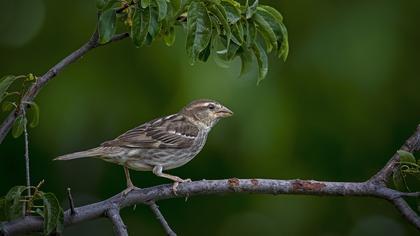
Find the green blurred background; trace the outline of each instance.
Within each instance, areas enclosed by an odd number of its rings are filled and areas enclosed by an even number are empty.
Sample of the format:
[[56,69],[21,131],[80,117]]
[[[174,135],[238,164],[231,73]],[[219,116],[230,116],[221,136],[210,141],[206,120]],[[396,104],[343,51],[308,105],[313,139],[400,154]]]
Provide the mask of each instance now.
[[[271,55],[268,78],[256,87],[256,78],[238,79],[240,62],[236,61],[228,69],[219,67],[211,58],[208,63],[190,66],[185,50],[185,35],[179,28],[175,45],[169,48],[159,41],[148,47],[137,49],[127,40],[96,49],[66,69],[45,87],[36,99],[41,109],[41,124],[30,132],[31,177],[34,184],[45,179],[44,190],[56,193],[67,209],[65,189],[71,186],[76,205],[81,205],[105,199],[121,191],[126,186],[122,167],[94,159],[87,159],[68,162],[52,162],[51,159],[59,155],[92,147],[152,118],[176,112],[189,101],[198,98],[214,98],[235,111],[234,117],[222,121],[214,128],[203,151],[192,162],[169,173],[196,180],[200,179],[243,178],[254,177],[288,179],[294,178],[339,181],[364,181],[380,169],[416,127],[420,120],[419,41],[420,1],[323,1],[262,0],[282,11],[289,31],[291,50],[286,64]],[[401,217],[392,205],[382,200],[362,198],[244,195],[191,197],[186,203],[183,198],[159,202],[162,211],[173,228],[180,235],[396,235],[413,235],[418,232]],[[95,1],[1,0],[0,5],[0,75],[33,73],[40,75],[87,40],[95,26],[96,14]],[[24,184],[23,138],[14,139],[9,135],[0,148],[0,196],[13,186]],[[136,209],[123,209],[122,214],[131,235],[164,235],[163,230],[147,207],[139,205]],[[65,230],[65,235],[113,235],[112,226],[105,218],[74,226]],[[145,187],[168,182],[148,172],[132,172],[133,181],[138,186]]]

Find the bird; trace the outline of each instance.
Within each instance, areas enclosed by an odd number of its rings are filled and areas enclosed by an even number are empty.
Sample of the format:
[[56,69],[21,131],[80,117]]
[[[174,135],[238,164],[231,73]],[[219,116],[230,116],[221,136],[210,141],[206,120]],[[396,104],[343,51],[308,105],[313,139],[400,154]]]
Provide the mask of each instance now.
[[53,160],[70,160],[82,158],[92,157],[123,166],[126,180],[127,187],[123,192],[125,195],[134,189],[138,189],[131,181],[129,170],[142,171],[151,171],[157,176],[172,180],[174,183],[172,189],[176,195],[177,184],[192,181],[189,179],[183,179],[177,176],[164,173],[164,171],[176,168],[184,165],[190,161],[201,151],[205,144],[209,133],[219,120],[233,115],[232,111],[217,101],[209,99],[199,99],[191,102],[183,108],[177,113],[155,119],[140,125],[126,132],[114,139],[104,142],[100,146],[83,151],[68,154],[57,157]]

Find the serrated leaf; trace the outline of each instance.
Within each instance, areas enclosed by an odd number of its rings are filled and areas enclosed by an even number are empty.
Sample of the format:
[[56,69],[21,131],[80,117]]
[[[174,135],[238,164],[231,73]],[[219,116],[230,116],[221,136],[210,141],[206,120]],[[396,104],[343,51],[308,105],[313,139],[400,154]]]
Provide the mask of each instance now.
[[109,42],[115,33],[116,31],[116,11],[113,9],[108,9],[104,11],[103,11],[99,18],[98,26],[99,38],[99,43],[102,44]]
[[[281,23],[283,22],[278,20],[278,16],[273,15],[272,13],[264,8],[260,7],[257,8],[257,13],[268,23],[275,34],[276,36],[277,41],[277,45],[281,45],[278,48],[277,52],[277,56],[283,58],[283,60],[286,60],[288,52],[288,41],[287,30],[283,23]],[[264,40],[269,41],[268,37]]]
[[39,116],[40,110],[39,112],[39,107],[35,102],[31,102],[29,103],[30,107],[28,108],[30,108],[28,113],[28,117],[30,117],[30,121],[29,126],[32,128],[36,127],[39,123]]
[[145,44],[147,35],[149,30],[149,27],[151,19],[151,15],[150,8],[146,8],[144,9],[137,7],[139,8],[136,8],[134,13],[132,17],[132,22],[131,35],[133,42],[137,47],[141,47]]
[[257,14],[255,14],[253,19],[255,19],[256,25],[259,32],[261,32],[266,44],[267,52],[271,52],[273,46],[276,51],[278,47],[277,38],[277,37],[270,25],[265,19],[265,18],[260,15],[260,12],[257,12]]
[[246,12],[246,19],[250,19],[255,13],[257,9],[258,3],[259,5],[258,0],[255,0],[253,4],[252,5],[247,7]]
[[6,96],[6,93],[8,89],[13,83],[17,78],[16,76],[12,75],[6,75],[8,76],[3,76],[0,80],[0,104]]
[[401,191],[405,191],[405,187],[406,188],[404,180],[400,170],[399,169],[395,169],[393,173],[393,182],[397,190]]
[[223,27],[224,31],[225,36],[226,34],[227,40],[227,44],[226,48],[228,48],[230,43],[231,37],[232,35],[230,26],[227,19],[227,15],[225,10],[221,5],[217,4],[210,6],[210,11],[216,16]]
[[259,74],[258,78],[257,83],[258,84],[265,78],[268,72],[268,61],[266,53],[262,47],[257,41],[252,47],[254,53],[256,57],[259,69]]
[[141,7],[145,9],[145,8],[149,7],[151,0],[141,0]]
[[44,213],[44,235],[48,235],[55,231],[59,233],[62,231],[63,219],[63,211],[57,199],[53,193],[45,193],[40,196],[42,197],[44,209],[43,215]]
[[247,74],[252,70],[253,64],[253,54],[250,50],[246,49],[240,54],[241,62],[241,68],[240,77],[241,77]]
[[416,163],[416,159],[413,154],[404,150],[398,150],[397,152],[400,158],[400,162],[404,162],[417,164]]
[[155,0],[157,5],[158,11],[158,21],[160,21],[164,19],[167,15],[167,9],[168,11],[167,7],[168,8],[166,0]]
[[164,33],[163,38],[164,41],[167,46],[172,46],[174,44],[176,36],[175,31],[175,30],[174,26],[170,26],[170,27],[166,29]]
[[17,117],[13,125],[12,130],[12,135],[14,138],[18,138],[24,131],[24,128],[27,123],[27,118],[25,116],[21,115]]
[[16,219],[22,217],[24,214],[24,207],[25,203],[22,200],[22,193],[27,189],[26,186],[13,186],[6,195],[5,198],[5,203],[4,203],[7,209],[6,216],[7,219],[10,220]]
[[197,59],[199,55],[207,46],[210,42],[212,34],[212,24],[206,8],[204,2],[199,2],[193,1],[190,6],[188,10],[187,27],[187,40],[186,44],[187,52],[191,59],[191,63],[194,64]]
[[225,9],[227,17],[228,22],[231,24],[233,24],[240,20],[241,16],[241,12],[239,6],[231,1],[222,1],[221,4],[224,9]]

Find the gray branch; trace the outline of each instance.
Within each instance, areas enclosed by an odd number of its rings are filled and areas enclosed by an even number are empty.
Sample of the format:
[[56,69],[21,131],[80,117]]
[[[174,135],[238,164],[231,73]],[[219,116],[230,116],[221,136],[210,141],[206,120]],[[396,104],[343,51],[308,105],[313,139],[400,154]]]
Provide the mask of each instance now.
[[58,75],[63,69],[83,56],[88,52],[96,47],[108,44],[112,42],[118,41],[128,37],[129,35],[128,33],[124,33],[116,35],[106,44],[98,44],[98,33],[99,32],[95,31],[91,38],[83,45],[78,49],[63,59],[58,63],[50,69],[42,76],[37,79],[36,82],[32,84],[26,92],[21,99],[22,103],[6,117],[0,127],[0,145],[13,125],[14,122],[19,115],[23,114],[25,108],[27,110],[27,106],[21,104],[26,104],[34,100],[37,95],[42,88],[52,79]]
[[153,201],[149,203],[150,208],[153,213],[154,213],[156,217],[159,221],[161,225],[164,229],[167,235],[172,236],[176,236],[176,233],[172,230],[161,212],[160,213],[159,206]]
[[122,219],[120,215],[118,206],[116,205],[114,205],[114,206],[107,210],[105,214],[110,220],[112,222],[114,231],[116,236],[128,236],[127,228]]

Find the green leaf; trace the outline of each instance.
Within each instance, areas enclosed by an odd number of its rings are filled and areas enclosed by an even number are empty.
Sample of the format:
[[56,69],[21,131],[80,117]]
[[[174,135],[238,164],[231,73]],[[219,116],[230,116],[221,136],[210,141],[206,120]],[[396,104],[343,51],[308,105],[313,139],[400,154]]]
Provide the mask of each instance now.
[[99,39],[99,43],[102,44],[109,42],[115,33],[116,31],[116,11],[113,9],[107,9],[100,15],[98,25]]
[[146,8],[149,7],[150,3],[150,0],[141,0],[141,6],[142,8]]
[[265,18],[260,15],[260,12],[257,12],[257,14],[255,14],[253,19],[255,19],[256,24],[257,28],[261,33],[266,43],[267,52],[271,52],[273,46],[276,51],[278,47],[277,38],[277,37],[270,25],[265,19]]
[[260,10],[262,9],[268,12],[275,17],[278,22],[282,22],[283,20],[283,18],[281,14],[274,8],[270,6],[265,5],[261,5],[256,8]]
[[244,31],[242,23],[242,21],[239,21],[232,25],[232,35],[233,33],[232,41],[241,46],[244,41]]
[[160,21],[164,19],[167,15],[167,4],[166,0],[155,0],[157,5],[158,11],[158,21]]
[[253,64],[253,56],[252,51],[246,49],[240,54],[241,62],[241,68],[240,77],[241,77],[247,74],[252,70]]
[[24,214],[24,210],[25,204],[22,200],[22,193],[27,189],[26,186],[13,186],[6,195],[4,204],[7,209],[6,216],[7,214],[7,219],[10,220],[16,219],[22,217]]
[[241,12],[239,6],[231,1],[225,1],[225,0],[221,2],[221,4],[225,10],[226,11],[227,19],[230,24],[233,24],[240,20],[241,16]]
[[8,101],[4,101],[2,105],[2,110],[6,112],[11,111],[12,109],[16,108],[16,107],[15,103]]
[[210,11],[215,15],[220,22],[223,27],[225,35],[226,35],[227,39],[227,44],[226,48],[228,48],[230,43],[231,37],[232,35],[230,26],[227,19],[227,15],[225,10],[221,5],[217,4],[210,6]]
[[151,15],[150,22],[149,26],[148,33],[149,34],[147,38],[146,42],[149,46],[152,43],[159,34],[161,30],[162,22],[159,22],[158,17],[158,11],[154,8],[152,8],[151,11]]
[[0,104],[6,96],[6,93],[8,89],[17,78],[16,76],[12,75],[8,75],[3,77],[0,79]]
[[397,152],[400,158],[400,162],[404,162],[417,164],[416,163],[416,159],[413,154],[404,150],[398,150]]
[[167,28],[164,32],[163,39],[166,45],[168,46],[172,46],[174,44],[176,36],[175,31],[175,30],[174,26],[171,26]]
[[191,63],[194,64],[197,59],[199,55],[207,46],[210,42],[212,34],[212,24],[206,8],[204,2],[199,2],[193,1],[188,9],[187,28],[187,40],[186,44],[187,52],[191,59]]
[[244,39],[246,43],[246,46],[249,47],[256,41],[256,26],[254,21],[250,20],[251,21],[244,21],[246,22],[245,27],[245,37]]
[[205,62],[207,61],[210,55],[211,49],[210,51],[211,47],[211,42],[210,42],[205,49],[201,52],[200,52],[199,56],[199,60]]
[[266,53],[262,47],[257,41],[252,47],[254,53],[256,57],[259,68],[259,74],[258,78],[257,83],[258,84],[265,78],[268,72],[268,61]]
[[118,0],[96,0],[96,7],[99,9],[104,11],[109,9],[113,7],[116,2],[117,4]]
[[248,19],[252,18],[252,17],[255,13],[257,9],[258,3],[259,5],[258,0],[255,0],[253,4],[252,5],[247,7],[246,12],[246,19]]
[[149,27],[151,19],[151,13],[150,8],[146,8],[144,9],[140,8],[136,8],[136,9],[132,17],[132,21],[131,36],[134,44],[138,47],[140,47],[144,45],[149,29]]
[[28,115],[29,116],[31,121],[30,120],[29,126],[32,128],[36,127],[39,123],[39,107],[35,102],[31,102],[29,103],[30,107]]
[[63,211],[57,199],[53,193],[45,193],[41,195],[41,197],[43,201],[44,211],[44,235],[48,235],[55,231],[59,233],[62,231],[63,219]]
[[[278,57],[280,57],[284,59],[282,60],[286,60],[288,53],[288,39],[287,30],[281,20],[279,20],[279,16],[274,13],[271,13],[274,11],[269,11],[264,8],[258,6],[257,11],[257,12],[270,26],[275,35],[276,35],[277,43],[281,47],[278,47],[277,53]],[[267,36],[265,38],[266,42],[270,41]]]
[[406,189],[404,180],[402,175],[400,169],[395,169],[393,173],[393,182],[397,190],[401,191],[405,191]]
[[24,128],[27,123],[27,118],[25,116],[21,115],[17,117],[13,125],[12,130],[12,135],[14,138],[18,138],[24,131]]
[[282,58],[284,62],[286,60],[288,56],[289,50],[288,37],[288,33],[286,27],[283,23],[280,23],[281,29],[283,36],[282,42],[279,50],[278,56]]

